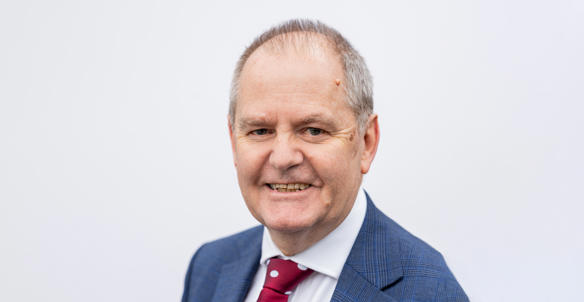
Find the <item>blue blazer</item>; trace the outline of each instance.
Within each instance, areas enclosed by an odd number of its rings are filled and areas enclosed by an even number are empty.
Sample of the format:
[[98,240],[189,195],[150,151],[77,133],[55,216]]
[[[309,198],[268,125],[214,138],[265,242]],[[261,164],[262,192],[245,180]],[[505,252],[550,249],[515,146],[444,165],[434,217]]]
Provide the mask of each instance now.
[[[342,270],[331,301],[340,302],[360,302],[364,301],[395,302],[401,301],[416,302],[468,302],[468,298],[448,268],[441,254],[424,242],[412,235],[377,209],[367,194],[367,210],[364,222]],[[196,252],[191,261],[186,276],[182,302],[242,302],[246,296],[259,265],[263,232],[263,227],[259,226],[234,235],[205,244]]]

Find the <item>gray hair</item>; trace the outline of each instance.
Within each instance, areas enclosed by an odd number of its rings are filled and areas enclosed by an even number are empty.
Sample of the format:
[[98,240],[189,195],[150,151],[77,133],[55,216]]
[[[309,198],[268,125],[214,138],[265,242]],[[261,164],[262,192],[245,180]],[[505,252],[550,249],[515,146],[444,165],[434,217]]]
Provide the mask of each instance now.
[[[232,128],[234,126],[236,103],[238,98],[241,73],[245,64],[254,51],[267,42],[278,36],[285,36],[296,33],[311,33],[323,36],[330,44],[332,48],[340,57],[343,67],[345,75],[345,90],[346,100],[354,113],[361,133],[364,131],[369,117],[373,112],[372,78],[363,58],[338,31],[318,21],[297,19],[293,19],[280,24],[271,28],[256,38],[251,45],[247,47],[237,62],[232,81],[230,94],[229,117]],[[283,40],[283,43],[296,43],[294,39]]]

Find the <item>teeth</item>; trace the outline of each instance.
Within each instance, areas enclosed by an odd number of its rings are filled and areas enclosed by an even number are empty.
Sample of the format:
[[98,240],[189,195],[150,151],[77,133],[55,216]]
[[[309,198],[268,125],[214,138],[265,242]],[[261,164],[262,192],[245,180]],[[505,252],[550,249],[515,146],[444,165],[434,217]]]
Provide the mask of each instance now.
[[270,188],[274,190],[276,190],[280,192],[294,192],[303,190],[309,187],[311,185],[307,184],[303,184],[298,183],[294,184],[269,184]]

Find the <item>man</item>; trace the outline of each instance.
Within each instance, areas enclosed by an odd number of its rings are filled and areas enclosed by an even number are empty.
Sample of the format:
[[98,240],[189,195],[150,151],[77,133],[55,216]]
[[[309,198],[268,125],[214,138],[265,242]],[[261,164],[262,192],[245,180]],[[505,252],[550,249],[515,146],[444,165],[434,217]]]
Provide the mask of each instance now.
[[379,132],[377,115],[373,113],[371,78],[363,59],[338,32],[318,22],[292,20],[269,30],[255,40],[245,51],[237,64],[232,85],[229,119],[230,139],[241,192],[250,212],[262,225],[229,237],[203,245],[192,258],[185,282],[183,302],[283,301],[469,301],[439,253],[403,229],[375,208],[371,199],[361,188],[362,175],[368,172],[378,146]]

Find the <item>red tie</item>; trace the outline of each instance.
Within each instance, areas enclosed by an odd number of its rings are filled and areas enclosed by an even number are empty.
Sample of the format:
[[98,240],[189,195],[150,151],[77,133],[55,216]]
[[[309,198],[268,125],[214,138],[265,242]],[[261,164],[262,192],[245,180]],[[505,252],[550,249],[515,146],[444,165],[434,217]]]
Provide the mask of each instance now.
[[257,302],[287,302],[289,296],[299,283],[311,274],[313,271],[300,264],[298,264],[290,260],[286,260],[275,258],[269,260],[264,286],[260,293]]

